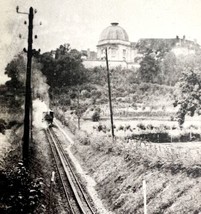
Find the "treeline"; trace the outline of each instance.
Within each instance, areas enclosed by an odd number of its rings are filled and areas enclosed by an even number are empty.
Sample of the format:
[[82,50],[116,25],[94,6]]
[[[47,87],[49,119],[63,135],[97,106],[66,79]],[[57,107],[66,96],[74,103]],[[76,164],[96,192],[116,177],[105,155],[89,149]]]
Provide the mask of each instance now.
[[147,49],[143,54],[143,56],[140,62],[140,67],[138,71],[138,75],[136,81],[153,83],[166,85],[173,86],[179,81],[182,76],[184,72],[188,72],[190,70],[200,70],[201,66],[201,55],[200,51],[196,51],[195,53],[190,53],[186,55],[184,54],[178,54],[176,55],[173,50],[169,49],[164,46],[162,49],[162,47],[156,50],[151,49]]

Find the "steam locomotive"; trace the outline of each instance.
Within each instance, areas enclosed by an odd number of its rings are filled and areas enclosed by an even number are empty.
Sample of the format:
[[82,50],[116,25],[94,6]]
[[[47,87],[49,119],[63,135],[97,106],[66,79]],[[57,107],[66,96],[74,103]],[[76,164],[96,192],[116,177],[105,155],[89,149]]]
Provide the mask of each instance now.
[[51,125],[52,127],[54,116],[54,112],[52,110],[48,110],[50,111],[43,112],[43,121],[46,121],[50,127]]

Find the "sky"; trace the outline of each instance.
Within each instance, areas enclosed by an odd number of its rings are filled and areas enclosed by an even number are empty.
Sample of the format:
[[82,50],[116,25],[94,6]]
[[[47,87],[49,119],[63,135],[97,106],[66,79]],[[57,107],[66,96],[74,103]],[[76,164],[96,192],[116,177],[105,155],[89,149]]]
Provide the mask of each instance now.
[[[0,84],[6,81],[7,77],[3,75],[7,64],[18,53],[25,47],[27,47],[27,25],[24,25],[24,21],[28,19],[27,15],[17,14],[16,7],[18,4],[20,12],[28,12],[31,5],[37,12],[34,16],[34,34],[38,35],[38,39],[34,41],[33,48],[41,49],[42,53],[47,51],[54,50],[62,44],[70,43],[71,47],[80,50],[89,48],[95,52],[99,37],[103,29],[109,26],[111,22],[119,22],[119,25],[125,29],[129,36],[129,40],[133,42],[141,38],[175,38],[177,34],[180,38],[185,35],[187,39],[193,40],[196,39],[200,45],[201,43],[201,0],[0,0],[0,53]],[[22,39],[19,39],[19,34],[22,34]],[[42,22],[41,26],[38,24]]]

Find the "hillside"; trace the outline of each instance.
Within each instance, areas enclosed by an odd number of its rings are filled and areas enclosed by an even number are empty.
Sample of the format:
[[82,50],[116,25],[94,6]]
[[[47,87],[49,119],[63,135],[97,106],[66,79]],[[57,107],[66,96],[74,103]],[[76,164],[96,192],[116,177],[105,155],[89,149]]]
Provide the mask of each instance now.
[[[144,142],[136,140],[127,142],[118,138],[112,142],[111,138],[103,134],[94,133],[87,136],[85,132],[76,131],[75,137],[71,134],[76,143],[71,146],[71,150],[79,161],[86,174],[92,176],[96,183],[95,187],[106,208],[112,213],[132,213],[143,214],[143,191],[142,184],[144,179],[146,181],[147,201],[147,208],[148,212],[153,214],[172,213],[179,214],[188,213],[197,214],[201,211],[199,204],[200,198],[199,194],[200,190],[201,175],[200,156],[200,143],[179,143],[174,145],[170,144],[161,144]],[[70,131],[63,125],[63,130]]]

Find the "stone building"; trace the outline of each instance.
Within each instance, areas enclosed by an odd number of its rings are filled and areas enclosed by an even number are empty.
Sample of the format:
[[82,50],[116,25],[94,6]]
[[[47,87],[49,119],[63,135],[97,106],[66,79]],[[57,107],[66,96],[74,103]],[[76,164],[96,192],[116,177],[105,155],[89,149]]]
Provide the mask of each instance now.
[[198,51],[200,51],[200,45],[195,41],[187,40],[184,35],[182,39],[177,36],[174,38],[143,38],[139,39],[136,43],[129,41],[129,37],[125,29],[121,27],[118,23],[114,22],[109,26],[104,29],[100,35],[97,46],[97,52],[92,51],[88,50],[82,50],[83,58],[83,63],[86,68],[90,68],[98,66],[106,67],[105,56],[105,50],[107,47],[108,53],[109,67],[116,67],[120,66],[124,68],[137,70],[140,66],[139,64],[142,58],[144,53],[149,49],[156,51],[162,49],[169,51],[171,50],[175,55],[183,55],[194,54]]
[[[130,42],[129,39],[127,32],[117,23],[111,23],[111,25],[104,29],[100,35],[100,37],[97,46],[97,55],[95,60],[91,55],[93,54],[88,49],[87,54],[88,52],[87,57],[84,58],[84,64],[86,67],[105,66],[105,49],[107,48],[108,52],[108,56],[110,67],[115,67],[120,66],[124,68],[140,67],[139,66],[139,65],[135,63],[135,58],[137,54],[137,50],[135,47],[136,43]],[[93,55],[94,57],[94,52]]]
[[117,24],[119,23],[111,23],[111,26],[108,27],[103,30],[100,36],[97,47],[97,57],[98,59],[102,59],[105,54],[105,48],[108,48],[108,58],[112,61],[117,61],[121,62],[123,61],[130,62],[134,62],[134,58],[136,54],[136,50],[134,45],[129,41],[129,38],[127,33],[122,27]]

